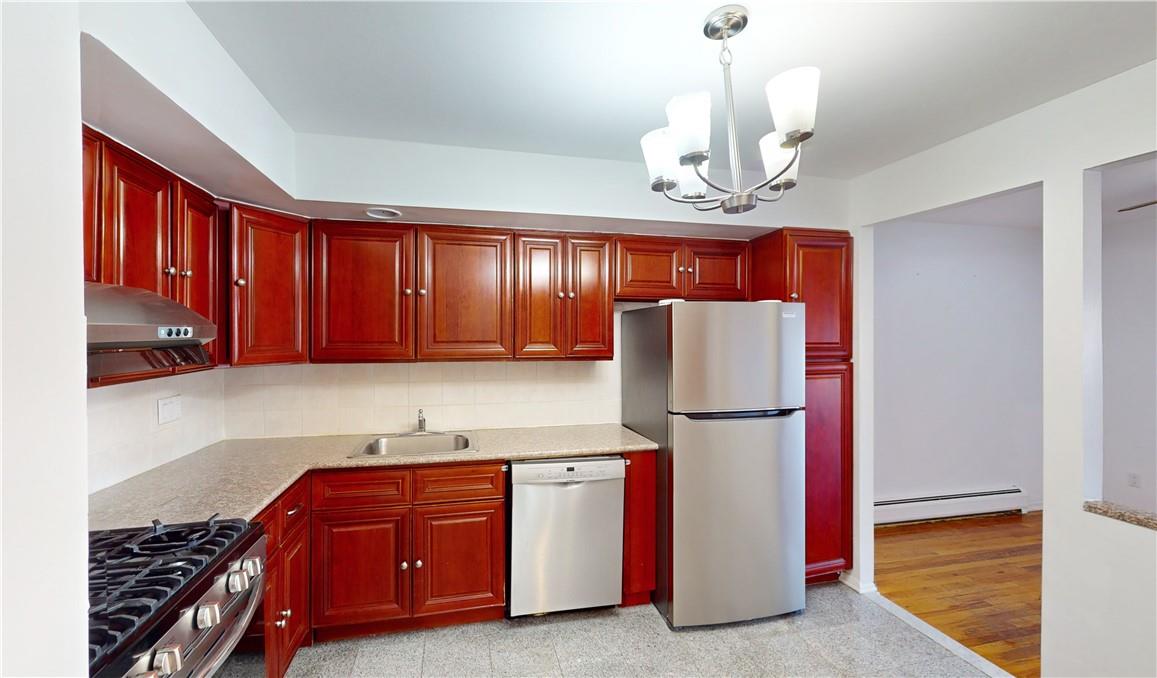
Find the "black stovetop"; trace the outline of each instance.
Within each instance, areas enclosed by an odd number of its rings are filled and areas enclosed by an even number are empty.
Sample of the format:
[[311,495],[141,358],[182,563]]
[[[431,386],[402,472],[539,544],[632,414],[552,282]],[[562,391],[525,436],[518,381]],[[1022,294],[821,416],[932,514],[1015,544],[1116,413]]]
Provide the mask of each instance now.
[[243,519],[219,520],[214,517],[202,522],[165,525],[156,520],[151,527],[97,531],[89,533],[89,648],[90,670],[94,672],[113,657],[183,595],[205,570],[220,558],[227,558],[242,537],[254,529]]

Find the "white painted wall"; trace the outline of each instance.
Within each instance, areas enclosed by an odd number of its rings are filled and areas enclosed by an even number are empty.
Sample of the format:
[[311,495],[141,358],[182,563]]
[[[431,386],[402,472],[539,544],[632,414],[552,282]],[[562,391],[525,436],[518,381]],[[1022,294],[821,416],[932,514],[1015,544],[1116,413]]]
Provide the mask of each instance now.
[[[213,370],[87,390],[88,438],[88,491],[93,492],[197,450],[225,438],[224,397],[225,370]],[[158,423],[157,400],[176,395],[181,397],[182,415],[179,420],[162,425]]]
[[1041,376],[1042,348],[1041,230],[1028,228],[899,221],[875,227],[875,401],[875,501],[1020,487],[1029,506],[1039,508],[1042,502]]
[[[857,178],[851,185],[851,216],[858,251],[873,240],[873,224],[1043,181],[1043,358],[1044,531],[1042,609],[1042,672],[1059,676],[1151,676],[1157,674],[1157,655],[1152,640],[1157,634],[1157,532],[1084,512],[1084,416],[1087,409],[1083,355],[1086,348],[1084,233],[1084,170],[1157,150],[1157,90],[1157,63],[1151,62]],[[878,406],[865,379],[876,373],[872,305],[859,301],[873,286],[877,272],[861,266],[856,276],[861,288],[856,311],[858,378],[856,416],[862,418]],[[864,587],[872,573],[871,526],[862,516],[872,508],[871,489],[857,493],[855,570],[848,576]],[[861,425],[856,434],[857,469],[872,465],[876,456],[871,430]],[[862,490],[863,476],[858,477],[856,490]]]
[[81,271],[81,175],[78,11],[75,3],[3,3],[0,13],[2,28],[2,212],[0,356],[2,368],[2,528],[0,565],[4,623],[0,635],[0,675],[87,675],[87,526],[84,391],[85,381],[83,295]]
[[[1123,223],[1104,224],[1102,232],[1102,266],[1103,380],[1104,388],[1103,499],[1157,514],[1157,218],[1143,213],[1139,218]],[[1129,474],[1136,474],[1139,487],[1130,486]]]

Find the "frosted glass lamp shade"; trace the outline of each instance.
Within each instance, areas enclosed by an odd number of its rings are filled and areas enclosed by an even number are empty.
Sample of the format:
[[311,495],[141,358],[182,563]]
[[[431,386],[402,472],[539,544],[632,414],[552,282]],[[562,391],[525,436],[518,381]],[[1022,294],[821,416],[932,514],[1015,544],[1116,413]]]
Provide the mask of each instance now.
[[779,135],[780,144],[786,148],[792,148],[813,135],[814,130],[820,73],[819,69],[814,67],[798,67],[784,72],[774,77],[767,83],[765,90],[774,125]]
[[[795,150],[791,148],[782,148],[778,132],[773,132],[764,136],[758,143],[766,178],[771,178],[781,171],[792,159]],[[768,185],[772,190],[789,189],[795,186],[797,182],[799,167],[799,157],[795,163],[777,179]]]
[[652,190],[659,191],[675,188],[678,163],[667,128],[660,128],[647,133],[641,139],[641,145],[646,166],[651,182]]
[[672,97],[666,106],[669,132],[676,156],[681,164],[689,165],[707,159],[710,140],[710,94],[706,91]]
[[[684,198],[698,198],[705,197],[706,191],[706,184],[696,173],[694,165],[679,165],[677,168],[677,176],[678,188],[680,196]],[[708,170],[706,164],[701,166],[701,171],[706,175]]]

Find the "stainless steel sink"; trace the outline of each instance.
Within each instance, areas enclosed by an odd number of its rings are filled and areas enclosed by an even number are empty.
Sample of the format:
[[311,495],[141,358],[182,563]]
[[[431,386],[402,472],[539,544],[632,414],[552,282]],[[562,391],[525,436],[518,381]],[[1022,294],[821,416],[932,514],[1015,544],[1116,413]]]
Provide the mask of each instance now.
[[351,457],[368,456],[440,454],[472,449],[471,433],[429,433],[390,434],[377,437],[358,445]]

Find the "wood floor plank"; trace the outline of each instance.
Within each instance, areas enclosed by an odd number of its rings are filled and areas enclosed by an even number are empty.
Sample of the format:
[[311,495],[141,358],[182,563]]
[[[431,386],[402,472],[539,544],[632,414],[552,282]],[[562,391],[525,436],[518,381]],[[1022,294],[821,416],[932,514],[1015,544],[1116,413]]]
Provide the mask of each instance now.
[[876,527],[876,583],[881,594],[1018,678],[1040,677],[1041,512],[1037,512]]

